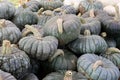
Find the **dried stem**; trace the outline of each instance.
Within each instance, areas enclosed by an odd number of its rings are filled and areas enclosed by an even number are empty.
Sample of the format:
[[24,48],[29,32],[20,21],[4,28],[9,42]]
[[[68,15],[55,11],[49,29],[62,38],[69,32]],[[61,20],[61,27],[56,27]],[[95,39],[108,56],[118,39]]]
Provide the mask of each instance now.
[[57,18],[57,24],[59,33],[62,34],[63,32],[63,19],[59,18],[58,20]]

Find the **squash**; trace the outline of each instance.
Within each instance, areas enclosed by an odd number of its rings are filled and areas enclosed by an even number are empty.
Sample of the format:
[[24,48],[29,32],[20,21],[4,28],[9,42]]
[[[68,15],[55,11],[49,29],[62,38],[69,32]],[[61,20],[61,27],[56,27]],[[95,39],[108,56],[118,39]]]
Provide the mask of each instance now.
[[19,29],[18,27],[17,29],[17,26],[15,24],[8,20],[2,19],[0,19],[0,46],[2,44],[3,40],[7,39],[8,40],[12,43],[17,43],[21,37],[21,33]]
[[10,73],[16,77],[18,79],[22,78],[23,74],[26,74],[27,73],[29,68],[30,68],[30,60],[28,56],[27,56],[25,52],[13,46],[12,48],[12,46],[10,42],[11,41],[5,40],[4,39],[2,46],[1,48],[0,46],[0,66],[1,64],[0,69],[2,70]]
[[77,64],[77,68],[78,72],[82,72],[83,74],[87,76],[92,80],[118,80],[120,73],[118,68],[109,60],[103,57],[95,55],[96,54],[85,54],[81,56],[78,60]]
[[100,54],[102,52],[106,51],[107,47],[107,43],[106,42],[101,36],[97,35],[91,35],[89,30],[85,30],[84,33],[84,35],[81,35],[77,38],[79,39],[77,39],[72,42],[68,44],[69,49],[71,50],[80,56],[81,54],[88,53],[95,53]]
[[43,28],[45,35],[55,36],[59,41],[59,45],[63,45],[67,44],[75,39],[79,36],[81,24],[79,18],[76,16],[72,14],[65,14],[67,15],[56,16],[47,21],[44,27]]
[[42,36],[37,29],[31,26],[27,25],[26,24],[26,28],[30,30],[33,34],[33,36],[29,36],[23,37],[24,38],[20,39],[19,44],[19,48],[25,51],[31,58],[35,58],[39,60],[46,60],[53,55],[54,55],[54,54],[57,49],[58,45],[58,41],[55,37],[51,36],[47,36],[43,37]]
[[35,74],[32,73],[30,73],[26,75],[20,80],[39,80]]
[[10,2],[1,0],[0,3],[0,19],[4,19],[11,20],[13,17],[16,10],[14,5],[11,3]]

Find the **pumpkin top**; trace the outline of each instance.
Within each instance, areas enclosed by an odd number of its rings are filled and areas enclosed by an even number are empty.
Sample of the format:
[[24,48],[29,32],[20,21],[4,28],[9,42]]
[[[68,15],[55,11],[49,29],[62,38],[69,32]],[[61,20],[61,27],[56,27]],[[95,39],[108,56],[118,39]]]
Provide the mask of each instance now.
[[110,55],[111,54],[116,53],[120,53],[120,50],[118,48],[112,47],[110,48],[108,48],[106,52],[106,54]]
[[84,36],[90,36],[91,34],[90,30],[85,30],[84,32]]

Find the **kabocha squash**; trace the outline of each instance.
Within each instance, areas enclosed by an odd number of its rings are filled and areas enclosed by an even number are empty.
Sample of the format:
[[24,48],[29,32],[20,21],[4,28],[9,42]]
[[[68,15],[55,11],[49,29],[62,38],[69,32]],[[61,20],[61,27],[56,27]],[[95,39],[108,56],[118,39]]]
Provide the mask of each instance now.
[[97,35],[91,35],[89,30],[85,30],[84,33],[84,35],[79,36],[78,39],[77,39],[69,44],[68,45],[68,46],[71,50],[77,54],[82,55],[80,54],[87,53],[96,53],[100,54],[102,52],[106,51],[107,47],[107,44],[103,38]]
[[82,72],[84,74],[88,77],[92,79],[90,80],[118,80],[120,73],[119,74],[119,69],[109,60],[100,56],[98,56],[94,54],[86,54],[82,55],[78,60],[77,65],[78,72]]
[[16,77],[18,79],[20,79],[23,75],[24,73],[25,75],[28,70],[30,66],[30,59],[29,58],[24,51],[22,51],[15,47],[12,47],[10,41],[6,40],[4,40],[3,43],[2,47],[0,47],[0,69],[2,69],[2,70],[10,73]]
[[9,73],[5,72],[1,70],[0,71],[0,80],[18,80],[16,78]]
[[11,43],[17,43],[18,41],[21,37],[21,32],[20,31],[15,24],[14,24],[10,21],[4,19],[0,19],[0,44],[2,44],[2,41],[6,39],[9,40],[10,40]]
[[81,24],[81,28],[80,33],[83,34],[85,33],[83,32],[87,29],[90,30],[91,34],[94,34],[99,35],[101,31],[101,25],[100,21],[94,18],[90,17],[88,18],[80,18]]
[[14,5],[13,4],[9,2],[4,0],[5,1],[1,0],[0,1],[0,19],[4,19],[11,20],[13,17],[16,10]]
[[39,80],[35,74],[32,73],[30,73],[26,75],[20,80]]
[[59,40],[59,44],[62,45],[63,45],[67,44],[75,39],[79,36],[80,32],[80,28],[81,24],[79,18],[76,16],[72,14],[65,14],[67,15],[56,16],[47,21],[44,27],[43,27],[45,35],[49,35],[54,36]]
[[64,50],[58,49],[55,53],[50,59],[49,57],[49,64],[48,64],[51,70],[55,71],[62,70],[75,70],[76,68],[77,61],[77,57],[73,54],[67,50]]
[[102,56],[108,59],[114,63],[119,69],[120,67],[120,50],[118,48],[112,47],[110,48],[108,48],[105,53],[101,53],[101,57]]
[[19,42],[19,48],[25,51],[30,57],[35,58],[41,60],[45,60],[52,56],[55,52],[57,49],[58,44],[58,40],[54,37],[52,36],[48,36],[42,37],[42,36],[37,29],[31,26],[27,25],[26,24],[26,28],[30,30],[33,34],[33,36],[31,36],[23,37]]
[[83,75],[83,74],[73,71],[67,70],[69,71],[64,71],[60,70],[62,71],[53,72],[49,74],[44,78],[41,80],[90,80]]
[[59,0],[36,0],[39,2],[40,6],[44,8],[44,10],[53,10],[57,8],[62,6],[64,4]]
[[23,29],[26,24],[32,25],[33,24],[37,24],[38,18],[36,14],[30,11],[24,11],[20,13],[15,15],[12,21],[14,22],[12,23],[15,23],[17,27],[21,30]]

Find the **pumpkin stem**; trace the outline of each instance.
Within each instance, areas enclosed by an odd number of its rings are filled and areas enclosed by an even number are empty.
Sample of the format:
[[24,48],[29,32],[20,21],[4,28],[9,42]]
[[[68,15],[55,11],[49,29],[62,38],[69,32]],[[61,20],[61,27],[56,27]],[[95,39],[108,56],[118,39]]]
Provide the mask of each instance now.
[[77,16],[80,17],[81,17],[82,14],[79,12]]
[[64,78],[64,80],[72,80],[72,71],[68,70],[69,71],[66,71]]
[[60,12],[64,9],[58,8],[54,9],[55,12]]
[[89,3],[93,4],[94,2],[94,0],[88,0]]
[[89,16],[94,18],[95,17],[94,10],[95,9],[91,9],[89,15]]
[[93,67],[93,70],[96,70],[99,66],[103,66],[103,62],[101,60],[97,60],[93,65],[92,69]]
[[10,41],[6,40],[3,40],[2,47],[2,52],[3,56],[5,54],[10,54],[11,52],[11,45]]
[[103,38],[107,37],[107,33],[106,32],[102,32],[101,35]]
[[21,5],[24,9],[27,8],[27,5],[24,3],[21,4]]
[[80,17],[80,21],[83,25],[84,24],[86,23],[85,19],[81,18]]
[[90,30],[85,30],[84,32],[84,36],[90,36],[91,34]]
[[120,17],[119,12],[119,7],[116,5],[114,5],[116,13],[115,14],[115,20],[118,21]]
[[118,48],[112,47],[110,48],[108,48],[106,52],[106,54],[119,53],[120,53],[120,50]]
[[47,10],[43,12],[41,13],[48,16],[52,16],[53,15],[53,11],[49,10]]
[[62,34],[63,32],[63,20],[64,19],[61,18],[57,19],[57,24],[59,33]]
[[6,20],[5,19],[1,19],[0,22],[0,28],[2,28],[6,26],[5,22]]
[[0,75],[0,80],[3,80],[2,75]]
[[44,8],[40,8],[37,13],[39,15],[41,15],[44,10]]
[[32,32],[34,36],[38,39],[42,39],[42,36],[37,29],[32,26],[28,25],[25,25],[25,28],[28,29],[23,35],[26,35],[28,31],[29,32]]
[[60,49],[57,49],[57,50],[53,56],[49,59],[50,62],[56,58],[57,56],[62,55],[64,56],[64,51]]

